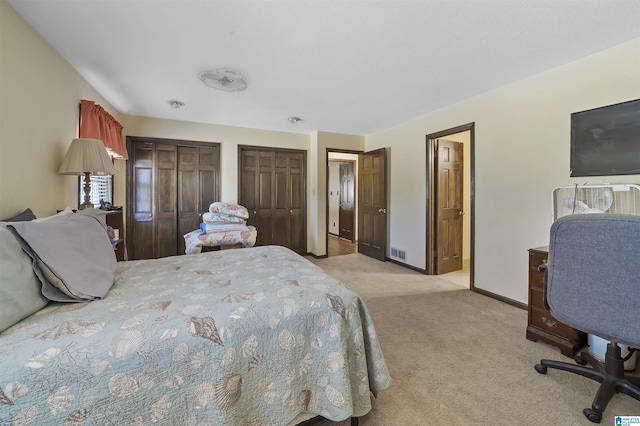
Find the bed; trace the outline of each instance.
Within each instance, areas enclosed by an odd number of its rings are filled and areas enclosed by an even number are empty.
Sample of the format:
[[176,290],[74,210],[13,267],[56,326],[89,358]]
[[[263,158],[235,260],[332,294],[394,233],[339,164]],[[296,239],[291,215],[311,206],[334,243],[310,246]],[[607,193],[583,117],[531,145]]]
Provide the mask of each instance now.
[[[179,256],[117,263],[117,280],[104,296],[74,303],[51,302],[0,333],[0,424],[25,425],[52,424],[69,425],[111,424],[126,425],[286,425],[305,412],[336,421],[364,415],[371,409],[371,397],[389,386],[391,382],[370,315],[360,297],[302,257],[283,247],[272,246],[204,253],[197,256]],[[0,243],[7,243],[7,228],[0,228]]]

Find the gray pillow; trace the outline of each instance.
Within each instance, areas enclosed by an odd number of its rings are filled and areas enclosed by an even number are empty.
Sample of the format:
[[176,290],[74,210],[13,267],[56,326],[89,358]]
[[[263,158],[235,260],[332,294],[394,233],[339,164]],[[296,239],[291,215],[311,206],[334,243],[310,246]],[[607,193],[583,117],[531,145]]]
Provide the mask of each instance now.
[[21,237],[22,246],[33,259],[33,268],[42,283],[42,294],[51,300],[62,302],[74,302],[90,300],[104,297],[114,283],[118,269],[114,252],[105,230],[97,218],[87,215],[69,214],[42,222],[21,222],[8,225]]
[[32,268],[32,260],[22,249],[12,232],[6,228],[7,223],[0,223],[0,332],[1,332],[22,319],[45,307],[48,301],[41,293],[40,289],[41,285]]
[[30,208],[27,208],[21,213],[13,217],[2,220],[2,222],[15,222],[30,221],[36,219],[35,215]]

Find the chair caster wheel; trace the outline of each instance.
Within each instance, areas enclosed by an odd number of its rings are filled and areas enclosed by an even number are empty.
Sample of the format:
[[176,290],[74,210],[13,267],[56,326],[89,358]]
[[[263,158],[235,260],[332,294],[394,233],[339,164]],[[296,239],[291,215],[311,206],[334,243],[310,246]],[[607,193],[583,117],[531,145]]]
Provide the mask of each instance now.
[[596,411],[591,408],[584,408],[583,413],[587,418],[590,421],[594,423],[600,423],[602,419],[602,414]]
[[536,364],[534,367],[537,372],[541,374],[546,374],[547,372],[547,367],[544,366],[540,364]]
[[574,358],[574,360],[577,364],[582,365],[586,365],[587,363],[587,361],[583,359],[580,355],[576,355]]

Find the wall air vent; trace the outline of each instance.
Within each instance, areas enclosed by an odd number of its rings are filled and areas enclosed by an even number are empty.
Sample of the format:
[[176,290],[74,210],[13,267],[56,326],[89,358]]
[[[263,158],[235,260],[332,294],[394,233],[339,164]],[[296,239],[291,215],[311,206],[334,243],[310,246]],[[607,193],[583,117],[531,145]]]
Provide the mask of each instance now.
[[407,251],[402,249],[399,249],[392,247],[390,249],[390,258],[404,262],[406,262],[407,258]]

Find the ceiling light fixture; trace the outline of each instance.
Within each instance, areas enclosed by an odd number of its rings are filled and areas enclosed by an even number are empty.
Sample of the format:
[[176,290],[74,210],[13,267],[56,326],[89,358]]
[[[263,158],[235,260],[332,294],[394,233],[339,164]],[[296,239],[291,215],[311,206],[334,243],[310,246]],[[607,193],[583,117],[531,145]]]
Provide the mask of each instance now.
[[171,107],[175,109],[178,109],[184,106],[185,105],[184,102],[177,100],[169,100],[168,102]]
[[290,116],[289,118],[288,116],[288,121],[293,124],[295,124],[300,121],[305,121],[302,118],[294,116]]
[[247,86],[246,78],[237,70],[230,68],[219,68],[203,72],[198,75],[199,78],[206,86],[220,90],[232,92],[246,90]]

